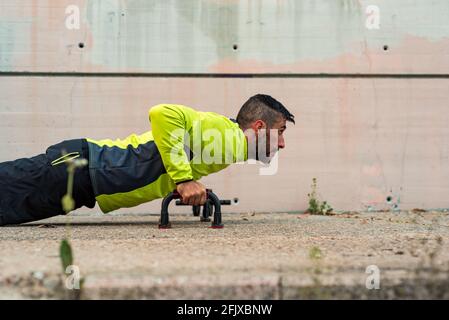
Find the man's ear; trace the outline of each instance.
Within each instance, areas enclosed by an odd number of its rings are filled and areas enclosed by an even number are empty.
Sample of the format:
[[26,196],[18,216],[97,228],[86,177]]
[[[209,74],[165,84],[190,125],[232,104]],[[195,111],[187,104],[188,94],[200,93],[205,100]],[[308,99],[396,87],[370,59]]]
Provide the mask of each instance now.
[[256,133],[261,129],[265,128],[266,125],[264,121],[260,120],[257,120],[252,123],[251,127]]

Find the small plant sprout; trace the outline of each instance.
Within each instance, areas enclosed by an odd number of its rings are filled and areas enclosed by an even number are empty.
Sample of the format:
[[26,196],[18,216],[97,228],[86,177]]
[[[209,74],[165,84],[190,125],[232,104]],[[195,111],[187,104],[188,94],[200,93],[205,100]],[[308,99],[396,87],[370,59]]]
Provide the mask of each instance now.
[[[52,162],[52,165],[58,165],[64,163],[66,164],[68,177],[67,182],[67,191],[65,195],[61,199],[63,209],[67,214],[75,208],[75,202],[73,198],[73,191],[74,177],[76,169],[81,168],[87,165],[88,161],[84,158],[80,158],[80,154],[77,152],[67,154],[64,150],[62,157],[57,159]],[[68,267],[72,265],[74,260],[72,248],[69,241],[70,235],[70,221],[71,220],[67,219],[67,224],[66,229],[67,233],[65,238],[61,241],[59,251],[59,255],[61,262],[63,270],[63,274],[65,274]]]
[[309,258],[313,260],[317,260],[322,258],[323,255],[321,249],[319,247],[313,246],[309,251]]
[[324,215],[325,215],[332,212],[333,208],[326,202],[328,201],[322,201],[322,202],[318,199],[317,190],[317,179],[313,178],[311,187],[312,189],[311,193],[308,194],[309,202],[309,206],[306,212],[311,214]]
[[68,266],[73,265],[73,255],[71,246],[68,241],[67,239],[63,239],[60,244],[60,249],[59,253],[61,261],[63,273],[65,273]]
[[67,161],[67,168],[68,176],[67,187],[67,191],[66,195],[62,198],[62,206],[65,212],[67,213],[71,211],[75,208],[75,204],[74,200],[72,196],[73,190],[73,186],[75,170],[79,168],[81,168],[87,165],[88,161],[83,158],[79,158],[81,159],[72,159]]

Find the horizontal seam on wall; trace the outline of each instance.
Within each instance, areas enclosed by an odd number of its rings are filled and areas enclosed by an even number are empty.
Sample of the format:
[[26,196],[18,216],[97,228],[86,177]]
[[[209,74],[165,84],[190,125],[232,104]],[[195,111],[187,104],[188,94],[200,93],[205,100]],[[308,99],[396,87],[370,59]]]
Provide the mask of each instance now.
[[0,77],[96,77],[127,78],[131,77],[138,78],[378,78],[417,79],[449,79],[449,74],[428,74],[424,73],[410,74],[365,73],[137,73],[115,72],[100,72],[96,73],[88,72],[42,72],[20,71],[0,71]]

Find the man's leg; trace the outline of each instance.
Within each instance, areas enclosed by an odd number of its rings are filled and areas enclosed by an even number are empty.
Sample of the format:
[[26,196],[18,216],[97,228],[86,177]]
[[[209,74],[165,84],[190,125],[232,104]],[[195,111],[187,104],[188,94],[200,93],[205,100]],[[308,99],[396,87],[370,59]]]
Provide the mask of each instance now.
[[[69,140],[49,147],[45,153],[31,158],[26,158],[0,163],[0,225],[17,224],[44,219],[65,213],[62,208],[61,199],[65,194],[67,189],[67,176],[66,165],[62,163],[53,166],[51,162],[62,156],[63,149],[66,153],[79,152],[80,156],[88,159],[87,145],[83,139],[77,140]],[[74,182],[73,195],[75,202],[75,209],[84,205],[91,208],[96,204],[87,167],[76,170]]]
[[[40,185],[41,177],[45,174],[47,158],[42,154],[34,157],[18,159],[17,160],[0,163],[0,225],[14,224],[47,218],[50,214],[43,214],[36,205],[36,199],[40,193]],[[45,206],[45,203],[39,203],[39,207]],[[55,213],[60,215],[60,212]]]

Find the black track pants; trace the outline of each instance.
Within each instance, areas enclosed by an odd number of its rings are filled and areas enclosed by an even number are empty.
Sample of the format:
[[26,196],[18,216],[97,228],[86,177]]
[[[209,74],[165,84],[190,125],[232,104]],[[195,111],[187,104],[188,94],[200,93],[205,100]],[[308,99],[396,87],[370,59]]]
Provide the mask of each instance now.
[[[77,139],[64,141],[58,144],[50,146],[45,153],[30,158],[26,158],[0,163],[0,225],[17,224],[44,219],[50,217],[65,214],[60,199],[67,193],[67,166],[63,163],[52,166],[51,162],[61,157],[64,149],[67,153],[78,152],[82,158],[89,159],[86,139]],[[89,174],[88,166],[76,170],[74,178],[73,195],[75,202],[75,209],[84,206],[93,208],[96,203]]]

